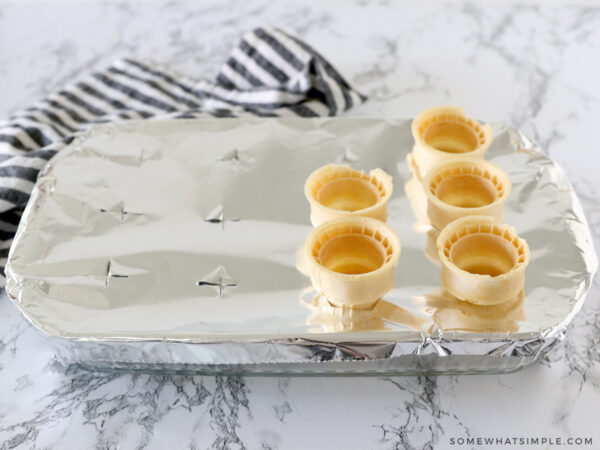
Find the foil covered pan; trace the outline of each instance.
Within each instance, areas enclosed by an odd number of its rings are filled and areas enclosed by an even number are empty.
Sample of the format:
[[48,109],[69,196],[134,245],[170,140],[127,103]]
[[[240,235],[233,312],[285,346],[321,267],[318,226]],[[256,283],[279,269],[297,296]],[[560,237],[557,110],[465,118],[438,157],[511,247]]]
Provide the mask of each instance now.
[[[598,264],[582,208],[564,172],[517,130],[501,125],[494,126],[495,139],[486,156],[509,174],[514,187],[505,207],[504,222],[513,225],[530,246],[531,262],[526,273],[524,295],[511,303],[492,307],[478,307],[456,300],[442,289],[435,247],[436,232],[423,221],[423,194],[406,161],[412,146],[409,120],[333,119],[244,119],[145,121],[98,125],[80,136],[50,161],[38,180],[8,258],[6,291],[27,319],[44,332],[61,362],[102,369],[111,369],[237,373],[388,373],[512,371],[531,363],[562,340],[567,326],[581,306]],[[399,235],[403,250],[395,274],[395,288],[371,309],[349,311],[334,307],[316,294],[302,268],[301,249],[311,229],[309,206],[303,194],[304,181],[313,170],[332,161],[365,170],[380,167],[393,176],[394,192],[388,204],[388,222]]]

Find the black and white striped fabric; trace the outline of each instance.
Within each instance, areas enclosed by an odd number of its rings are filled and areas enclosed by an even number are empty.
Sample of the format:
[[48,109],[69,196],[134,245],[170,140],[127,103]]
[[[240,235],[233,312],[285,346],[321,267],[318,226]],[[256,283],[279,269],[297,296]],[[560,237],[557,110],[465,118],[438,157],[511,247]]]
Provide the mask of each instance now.
[[[11,243],[39,171],[55,153],[72,141],[75,135],[94,124],[118,120],[137,119],[216,117],[235,117],[246,114],[268,117],[294,116],[310,117],[335,115],[365,101],[365,97],[355,90],[326,59],[305,43],[279,29],[258,29],[245,34],[219,72],[216,83],[200,81],[174,74],[147,63],[126,59],[117,61],[105,70],[93,73],[0,123],[0,273],[4,274],[4,267]],[[4,278],[0,276],[0,285],[4,285]]]

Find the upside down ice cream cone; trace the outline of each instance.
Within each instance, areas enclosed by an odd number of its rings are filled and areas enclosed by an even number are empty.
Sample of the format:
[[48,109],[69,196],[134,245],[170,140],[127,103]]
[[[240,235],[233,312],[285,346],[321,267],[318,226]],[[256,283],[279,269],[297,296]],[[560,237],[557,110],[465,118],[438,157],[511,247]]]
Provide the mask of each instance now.
[[368,174],[362,171],[355,170],[348,166],[330,164],[315,170],[308,178],[305,184],[305,194],[311,206],[311,221],[314,227],[326,221],[341,217],[371,217],[385,222],[387,218],[387,204],[391,196],[393,187],[392,182],[392,177],[380,169],[374,169]]
[[441,232],[437,241],[438,252],[442,268],[441,275],[443,284],[451,294],[462,300],[481,305],[489,305],[498,304],[512,299],[523,289],[526,269],[530,259],[529,249],[526,241],[518,236],[514,228],[499,222],[488,216],[471,216],[458,219],[445,227]]
[[393,287],[393,272],[400,254],[400,242],[395,232],[386,224],[375,219],[362,217],[352,217],[350,218],[339,218],[323,223],[311,232],[305,244],[305,248],[312,282],[316,290],[324,295],[333,304],[354,307],[374,303]]
[[498,166],[482,159],[468,158],[460,158],[443,163],[431,169],[423,180],[423,188],[427,197],[427,213],[430,223],[440,231],[448,224],[459,218],[474,215],[484,215],[493,217],[497,220],[503,220],[504,204],[511,190],[511,181],[507,174]]
[[482,158],[493,140],[493,133],[490,124],[482,125],[472,119],[467,117],[463,108],[452,106],[436,106],[428,109],[420,113],[412,122],[412,132],[414,140],[413,155],[421,177],[425,177],[428,171],[435,166],[445,161],[461,157],[469,157]]

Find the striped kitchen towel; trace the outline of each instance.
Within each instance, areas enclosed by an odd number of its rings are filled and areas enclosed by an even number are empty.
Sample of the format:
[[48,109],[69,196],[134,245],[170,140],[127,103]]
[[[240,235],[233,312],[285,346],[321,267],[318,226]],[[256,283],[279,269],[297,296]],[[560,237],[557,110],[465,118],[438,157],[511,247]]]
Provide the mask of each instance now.
[[[220,71],[215,83],[200,81],[172,73],[147,63],[128,59],[119,60],[105,70],[93,73],[37,103],[15,114],[7,120],[0,123],[0,266],[2,275],[11,243],[39,171],[54,154],[73,140],[74,136],[94,124],[119,120],[150,118],[236,117],[247,114],[268,117],[310,117],[335,115],[365,101],[365,97],[355,90],[326,59],[305,43],[279,29],[259,28],[245,34]],[[0,276],[0,286],[4,284],[4,278]]]

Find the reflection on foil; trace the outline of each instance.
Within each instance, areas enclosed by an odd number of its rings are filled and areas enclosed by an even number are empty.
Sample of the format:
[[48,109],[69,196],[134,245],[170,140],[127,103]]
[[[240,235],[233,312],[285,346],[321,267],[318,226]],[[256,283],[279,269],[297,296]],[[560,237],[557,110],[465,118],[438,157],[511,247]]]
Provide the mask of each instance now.
[[423,189],[421,177],[419,175],[413,159],[412,154],[408,154],[406,160],[412,176],[405,184],[405,192],[418,223],[414,224],[415,231],[423,231],[431,227],[427,212],[427,197]]
[[416,300],[423,302],[427,314],[432,316],[435,323],[439,328],[445,331],[497,332],[517,332],[520,328],[519,323],[527,320],[524,305],[524,295],[522,290],[515,298],[497,305],[483,306],[459,300],[442,287]]
[[423,330],[424,326],[429,320],[391,302],[381,299],[370,305],[350,308],[332,304],[322,295],[310,287],[303,290],[300,299],[301,304],[310,310],[311,314],[306,320],[306,325],[310,326],[309,331],[314,333],[327,332],[371,331],[396,329],[399,325],[418,330]]
[[297,260],[296,267],[299,272],[306,276],[310,277],[310,269],[308,259],[305,248],[305,245],[303,245],[298,248],[296,252]]
[[413,223],[413,228],[416,232],[425,233],[427,237],[426,244],[424,248],[424,253],[431,262],[439,266],[440,262],[437,247],[437,241],[440,231],[435,228],[431,225],[427,214],[428,200],[422,185],[422,180],[415,165],[412,154],[407,155],[407,163],[412,175],[409,181],[405,185],[405,192],[406,196],[409,201],[412,210],[418,222]]
[[433,263],[437,265],[441,265],[441,264],[437,247],[437,239],[440,233],[441,232],[434,228],[430,228],[427,232],[427,240],[424,252],[428,259]]

